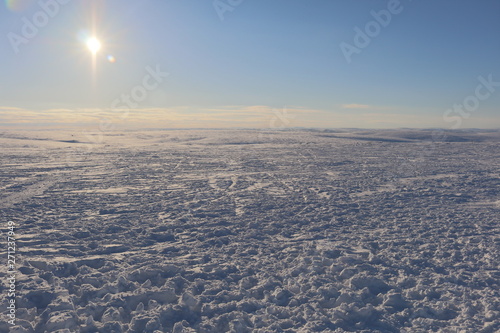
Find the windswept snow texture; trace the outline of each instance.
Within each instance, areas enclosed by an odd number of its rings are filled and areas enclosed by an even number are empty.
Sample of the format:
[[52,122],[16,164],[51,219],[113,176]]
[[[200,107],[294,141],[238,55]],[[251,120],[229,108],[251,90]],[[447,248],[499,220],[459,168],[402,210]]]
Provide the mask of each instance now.
[[91,143],[97,139],[62,132],[0,133],[0,172],[2,240],[2,263],[6,262],[6,228],[8,219],[17,223],[17,327],[12,329],[6,321],[7,297],[5,263],[2,268],[0,332],[92,332],[496,332],[500,331],[499,211],[500,165],[499,132],[489,131],[448,132],[440,143],[433,141],[432,131],[355,131],[167,130],[103,134],[103,143]]

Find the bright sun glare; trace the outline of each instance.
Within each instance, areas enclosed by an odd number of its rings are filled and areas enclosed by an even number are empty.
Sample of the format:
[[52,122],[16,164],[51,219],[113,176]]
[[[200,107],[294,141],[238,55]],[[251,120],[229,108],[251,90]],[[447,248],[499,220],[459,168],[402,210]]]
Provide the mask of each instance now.
[[89,50],[95,55],[101,48],[101,44],[99,40],[97,38],[93,37],[91,38],[89,38],[86,43]]

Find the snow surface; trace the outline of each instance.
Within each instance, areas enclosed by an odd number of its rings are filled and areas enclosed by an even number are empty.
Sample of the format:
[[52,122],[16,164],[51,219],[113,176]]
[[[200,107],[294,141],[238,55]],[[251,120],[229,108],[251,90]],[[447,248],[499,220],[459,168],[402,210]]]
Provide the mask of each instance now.
[[7,293],[5,265],[1,267],[0,332],[101,332],[493,332],[500,332],[499,210],[500,156],[498,131],[449,131],[444,142],[434,142],[431,130],[364,131],[360,130],[327,131],[311,130],[270,131],[254,130],[166,130],[106,133],[98,145],[85,135],[63,132],[0,132],[0,156],[1,224],[13,219],[17,224],[17,326],[12,329],[6,321]]

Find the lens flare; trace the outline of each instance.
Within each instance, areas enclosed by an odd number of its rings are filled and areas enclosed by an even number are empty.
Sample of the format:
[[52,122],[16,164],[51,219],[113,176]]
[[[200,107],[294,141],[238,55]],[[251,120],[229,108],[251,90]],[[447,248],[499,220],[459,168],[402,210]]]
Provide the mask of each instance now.
[[76,36],[79,42],[84,43],[84,44],[89,40],[91,35],[88,31],[84,29],[80,29],[77,33]]
[[89,39],[88,39],[86,43],[89,50],[95,55],[101,48],[101,44],[99,40],[97,38],[93,37]]
[[23,11],[27,9],[36,2],[33,0],[5,0],[6,4],[6,6],[9,10],[17,12]]
[[110,63],[115,63],[116,61],[115,57],[113,55],[109,55],[108,54],[107,59]]

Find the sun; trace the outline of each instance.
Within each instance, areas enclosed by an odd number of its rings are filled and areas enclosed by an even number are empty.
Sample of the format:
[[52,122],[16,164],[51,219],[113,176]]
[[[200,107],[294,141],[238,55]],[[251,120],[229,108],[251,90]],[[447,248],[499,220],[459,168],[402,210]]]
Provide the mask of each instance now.
[[101,42],[95,37],[90,37],[86,42],[86,44],[89,50],[95,55],[101,48]]

